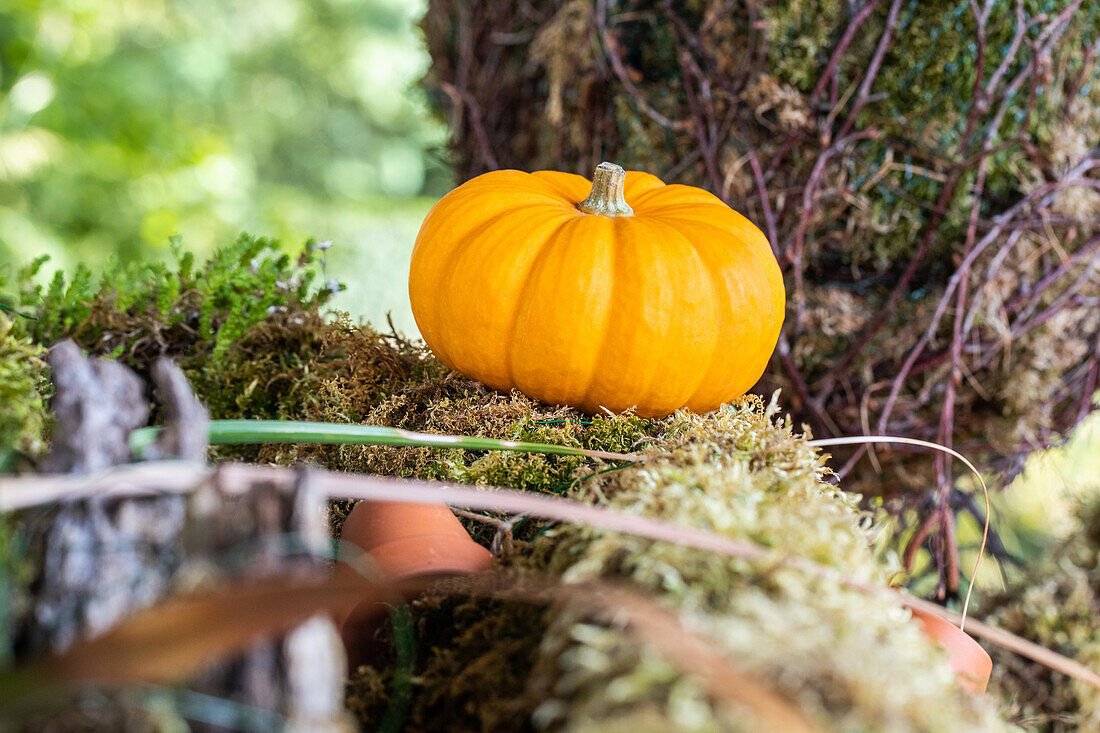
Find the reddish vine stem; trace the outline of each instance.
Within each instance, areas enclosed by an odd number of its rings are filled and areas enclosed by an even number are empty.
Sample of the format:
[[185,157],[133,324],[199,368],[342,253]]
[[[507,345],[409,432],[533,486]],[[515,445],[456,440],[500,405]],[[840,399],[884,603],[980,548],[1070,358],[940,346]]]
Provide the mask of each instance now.
[[[963,251],[964,262],[958,268],[959,280],[955,302],[955,315],[951,345],[951,370],[946,386],[939,430],[939,441],[949,447],[953,445],[955,401],[961,379],[963,326],[969,280],[969,255],[976,243],[978,219],[982,204],[989,151],[993,138],[988,135],[983,146],[984,155],[978,160],[978,170]],[[940,510],[941,534],[943,541],[944,561],[941,566],[941,581],[951,593],[957,591],[959,579],[957,542],[954,529],[954,518],[948,500],[953,481],[947,461],[937,455],[936,464]],[[989,7],[983,11],[971,0],[971,6],[976,22],[976,73],[972,88],[972,102],[976,107],[986,104],[982,86],[985,54],[986,34],[985,30]],[[1003,63],[997,75],[1007,69]],[[996,75],[991,82],[992,87],[996,81]]]
[[1004,307],[1008,313],[1017,313],[1026,298],[1029,307],[1034,302],[1054,283],[1087,258],[1100,246],[1100,234],[1091,239],[1058,267],[1035,284],[1028,293],[1021,293],[1007,303]]
[[922,547],[939,520],[938,511],[931,511],[917,527],[904,548],[902,556],[902,567],[907,573],[911,573],[915,564],[916,557]]
[[[910,263],[890,295],[884,307],[845,354],[822,380],[821,397],[831,390],[837,374],[847,371],[854,361],[893,314],[927,254],[944,214],[934,213]],[[1080,0],[1076,1],[1063,10],[1044,30],[1037,41],[1037,51],[1034,55],[1035,62],[1021,71],[1007,87],[995,118],[995,123],[990,126],[991,135],[998,129],[1010,99],[1023,81],[1037,73],[1038,58],[1044,53],[1049,53],[1050,45],[1057,39],[1075,8],[1080,5]],[[956,164],[947,179],[936,206],[937,212],[945,211],[964,168],[960,164]],[[964,161],[981,111],[981,105],[974,103],[969,110],[966,127],[960,146],[960,153]],[[979,155],[983,158],[989,154],[983,150]],[[1019,49],[1020,44],[1014,44],[1014,48]],[[1038,47],[1045,42],[1046,46]]]
[[941,510],[941,534],[943,538],[944,556],[942,579],[948,593],[953,595],[958,593],[960,576],[959,569],[959,554],[954,515],[947,501],[948,493],[944,492]]
[[819,394],[822,400],[832,388],[838,374],[846,372],[864,349],[892,316],[924,260],[928,252],[959,178],[959,171],[955,170],[949,177],[936,204],[937,211],[933,215],[911,260],[884,305],[845,354],[822,379]]
[[842,137],[848,134],[854,125],[859,113],[868,103],[873,82],[877,76],[887,49],[891,43],[901,6],[903,0],[893,0],[889,9],[882,34],[866,73],[860,85],[856,99],[848,116],[836,137]]
[[785,335],[781,333],[776,351],[779,355],[783,367],[791,381],[796,393],[810,411],[814,422],[814,427],[818,434],[829,436],[835,435],[840,432],[834,422],[830,426],[830,420],[824,412],[810,401],[810,395],[804,379],[794,362],[790,352],[790,347]]
[[[937,531],[931,536],[931,542],[932,556],[936,570],[938,580],[936,589],[932,596],[942,601],[946,599],[946,587],[944,582],[945,574],[945,555],[943,524],[942,520],[937,523]],[[940,512],[938,509],[935,513],[938,519],[940,519]]]
[[[949,299],[953,294],[961,279],[960,271],[956,270],[947,287],[924,334],[910,353],[894,380],[890,394],[883,409],[877,429],[881,432],[885,429],[896,398],[915,361],[927,346],[935,334]],[[986,247],[994,242],[996,237],[1011,221],[1019,212],[1031,206],[1038,200],[1042,200],[1064,186],[1084,171],[1090,169],[1094,165],[1094,161],[1086,160],[1067,173],[1067,177],[1061,181],[1053,182],[1037,189],[998,217],[996,224],[971,251],[960,265],[969,265]]]
[[1024,323],[1019,323],[1023,316],[1010,326],[1010,332],[1013,338],[1018,338],[1028,331],[1058,315],[1066,305],[1084,305],[1090,300],[1094,303],[1096,299],[1085,299],[1076,297],[1078,292],[1091,278],[1092,271],[1096,269],[1095,263],[1079,275],[1075,282],[1052,303],[1038,315],[1030,318]]
[[876,130],[865,130],[838,139],[819,156],[803,190],[799,218],[792,242],[786,253],[787,260],[790,264],[794,282],[793,300],[796,308],[795,325],[796,330],[801,330],[804,314],[804,272],[803,255],[806,235],[810,216],[814,209],[813,203],[827,164],[832,157],[854,142],[866,139],[877,139],[881,134]]
[[722,178],[719,173],[717,162],[715,158],[717,141],[712,125],[708,125],[707,120],[709,116],[703,108],[697,95],[692,78],[690,54],[682,45],[679,39],[679,33],[674,33],[678,50],[677,56],[680,68],[682,81],[695,127],[696,134],[703,157],[704,162],[714,190],[720,197],[722,193]]
[[[873,11],[878,5],[881,0],[870,0],[855,15],[833,52],[824,70],[811,95],[810,106],[817,104],[824,89],[828,84],[835,81],[840,61],[850,46],[860,28]],[[774,174],[785,159],[799,134],[793,132],[788,134],[779,150],[772,158],[768,166],[768,175]]]
[[1098,373],[1100,373],[1100,344],[1098,344],[1095,353],[1096,359],[1090,367],[1086,376],[1084,389],[1082,390],[1080,404],[1076,418],[1077,423],[1083,420],[1092,408],[1092,401],[1098,385]]
[[482,119],[480,109],[475,99],[467,90],[445,82],[440,87],[452,98],[452,102],[457,109],[463,107],[467,110],[471,128],[479,144],[479,148],[486,165],[491,171],[500,167],[496,158]]
[[827,85],[835,81],[840,61],[846,51],[853,41],[857,33],[864,22],[879,4],[881,0],[869,0],[853,17],[830,57],[822,74],[812,92],[810,98],[811,105],[817,104]]
[[[1041,186],[995,219],[995,224],[972,250],[960,266],[970,264],[1017,215],[1033,206],[1045,206],[1049,198],[1068,185],[1072,185],[1100,162],[1087,157],[1060,179]],[[958,269],[951,279],[927,329],[906,358],[892,382],[891,390],[882,409],[876,430],[885,433],[903,383],[910,374],[916,361],[933,338],[947,303],[960,279]],[[866,452],[866,446],[861,446],[837,473],[842,478],[847,475]],[[1013,244],[1010,238],[1008,246]]]
[[621,58],[614,50],[615,44],[609,32],[607,25],[607,0],[597,0],[595,16],[595,21],[604,52],[617,79],[634,101],[639,110],[659,125],[667,129],[677,129],[682,127],[682,123],[671,120],[653,108],[630,79]]
[[768,237],[773,251],[778,256],[779,242],[775,217],[770,205],[769,196],[761,167],[755,151],[749,151],[749,162],[760,199]]

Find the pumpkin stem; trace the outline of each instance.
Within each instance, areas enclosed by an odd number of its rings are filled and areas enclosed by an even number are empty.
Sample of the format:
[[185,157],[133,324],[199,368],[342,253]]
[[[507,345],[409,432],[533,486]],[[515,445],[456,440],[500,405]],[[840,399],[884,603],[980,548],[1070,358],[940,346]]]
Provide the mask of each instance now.
[[625,202],[624,193],[625,170],[620,166],[609,162],[602,162],[597,167],[593,176],[593,183],[591,191],[586,199],[577,205],[578,209],[584,213],[614,217],[634,215],[633,209]]

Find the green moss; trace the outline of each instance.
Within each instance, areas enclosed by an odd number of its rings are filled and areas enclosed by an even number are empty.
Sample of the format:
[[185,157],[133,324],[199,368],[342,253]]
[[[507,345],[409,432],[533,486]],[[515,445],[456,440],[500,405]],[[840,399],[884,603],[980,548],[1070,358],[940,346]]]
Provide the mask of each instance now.
[[847,15],[847,4],[839,1],[823,2],[797,1],[776,3],[763,8],[773,39],[770,45],[769,62],[772,71],[785,81],[804,91],[810,91],[816,83],[823,67],[821,59],[827,59],[832,47],[836,30]]
[[196,362],[211,358],[215,363],[227,356],[230,346],[275,311],[316,311],[340,285],[326,283],[319,288],[312,285],[323,262],[313,241],[307,241],[296,260],[283,253],[277,241],[241,234],[234,243],[218,250],[200,267],[196,267],[191,254],[183,250],[178,239],[172,240],[173,265],[112,260],[97,279],[86,266],[79,265],[70,279],[58,270],[47,287],[36,283],[37,276],[49,257],[39,257],[17,272],[12,285],[19,291],[13,301],[24,310],[32,310],[37,318],[21,320],[18,329],[39,344],[48,345],[62,338],[71,338],[92,353],[113,356],[143,370],[155,356],[164,354]]
[[[845,217],[825,216],[820,222],[848,221],[840,254],[850,264],[885,272],[907,263],[941,190],[941,181],[922,173],[925,169],[942,170],[941,160],[955,158],[966,128],[976,74],[976,20],[967,0],[937,0],[933,2],[904,3],[874,83],[874,98],[857,117],[855,129],[877,129],[883,133],[879,139],[865,141],[855,150],[845,172],[833,171],[826,177],[845,176],[848,191],[864,193],[862,206],[847,209]],[[782,81],[809,95],[851,18],[847,4],[831,0],[797,1],[770,4],[762,8],[772,38],[768,46],[768,71]],[[1029,138],[1046,147],[1058,136],[1070,104],[1060,83],[1050,83],[1037,95],[1033,112],[1025,114],[1030,99],[1024,88],[1010,98],[999,129],[988,133],[990,148],[1018,138]],[[838,66],[837,85],[840,94],[855,90],[863,79],[885,26],[889,3],[881,3],[864,24]],[[1020,173],[1030,165],[1017,148],[1011,147],[989,156],[984,187],[988,200],[982,216],[992,217],[1006,198],[1027,190],[1028,183]],[[1100,34],[1100,10],[1094,7],[1075,13],[1064,40],[1055,47],[1053,65],[1060,69],[1059,81],[1076,78],[1085,62],[1078,49],[1091,46]],[[983,78],[987,83],[1007,56],[1017,29],[1014,3],[993,3],[987,23]],[[932,257],[942,260],[965,231],[975,170],[967,170],[941,224]],[[1024,3],[1025,22],[1041,14],[1055,15],[1070,3],[1064,1],[1030,0]],[[1029,53],[1007,63],[1005,78],[1008,82],[1030,62]],[[830,278],[831,257],[810,266],[823,279]],[[819,231],[811,239],[821,238],[829,251],[836,243]],[[1038,29],[1032,28],[1024,44],[1034,41]],[[899,139],[913,142],[900,153]]]
[[47,421],[44,397],[47,388],[46,383],[47,369],[42,348],[34,344],[29,338],[18,336],[12,319],[0,312],[0,404],[3,408],[0,412],[0,474],[12,466],[19,454],[34,456],[44,449],[43,439]]

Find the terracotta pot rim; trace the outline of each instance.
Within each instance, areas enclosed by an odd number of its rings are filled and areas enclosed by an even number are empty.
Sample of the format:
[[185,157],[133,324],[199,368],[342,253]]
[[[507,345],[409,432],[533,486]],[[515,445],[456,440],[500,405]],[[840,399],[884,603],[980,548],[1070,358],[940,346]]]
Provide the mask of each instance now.
[[338,560],[357,573],[375,571],[379,576],[391,581],[400,581],[423,575],[468,574],[480,571],[491,561],[492,555],[489,550],[466,536],[438,534],[423,534],[392,539],[364,550],[361,563],[354,558],[342,558]]
[[394,540],[409,537],[455,536],[471,542],[469,534],[448,506],[441,504],[424,504],[393,502],[362,501],[355,506],[345,519],[341,539],[369,553],[374,548]]
[[918,610],[912,609],[913,618],[921,623],[925,634],[946,648],[952,668],[965,688],[973,692],[984,693],[991,676],[993,663],[990,656],[978,641],[954,624],[938,615]]
[[352,668],[370,658],[374,634],[391,604],[400,600],[410,601],[435,577],[470,575],[485,570],[494,558],[487,548],[475,542],[452,511],[443,504],[430,504],[367,501],[358,503],[345,519],[334,574],[341,576],[355,575],[392,582],[407,582],[420,578],[426,582],[414,583],[388,600],[364,600],[350,610],[339,622],[341,634]]
[[422,532],[381,539],[381,541],[370,545],[361,545],[341,536],[341,546],[346,552],[351,547],[345,547],[344,542],[360,550],[367,555],[372,555],[378,550],[386,548],[388,545],[396,543],[413,542],[426,545],[434,543],[440,543],[447,544],[456,542],[477,544],[465,532],[461,534],[444,532]]

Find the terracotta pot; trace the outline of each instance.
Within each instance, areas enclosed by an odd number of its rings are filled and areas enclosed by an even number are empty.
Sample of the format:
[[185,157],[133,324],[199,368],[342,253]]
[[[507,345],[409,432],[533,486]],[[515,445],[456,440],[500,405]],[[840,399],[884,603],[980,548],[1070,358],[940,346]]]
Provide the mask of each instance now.
[[[427,583],[435,576],[471,574],[486,569],[493,559],[489,550],[473,541],[453,512],[445,506],[397,502],[374,502],[362,501],[353,508],[343,525],[335,575],[363,575],[387,581],[404,581],[423,579]],[[364,602],[352,610],[341,622],[341,633],[352,670],[379,650],[374,642],[375,633],[385,619],[389,607],[384,603]]]
[[985,692],[992,672],[992,659],[977,641],[949,621],[939,616],[912,608],[913,619],[920,623],[925,635],[944,646],[948,652],[950,664],[963,688],[972,693],[979,694]]

